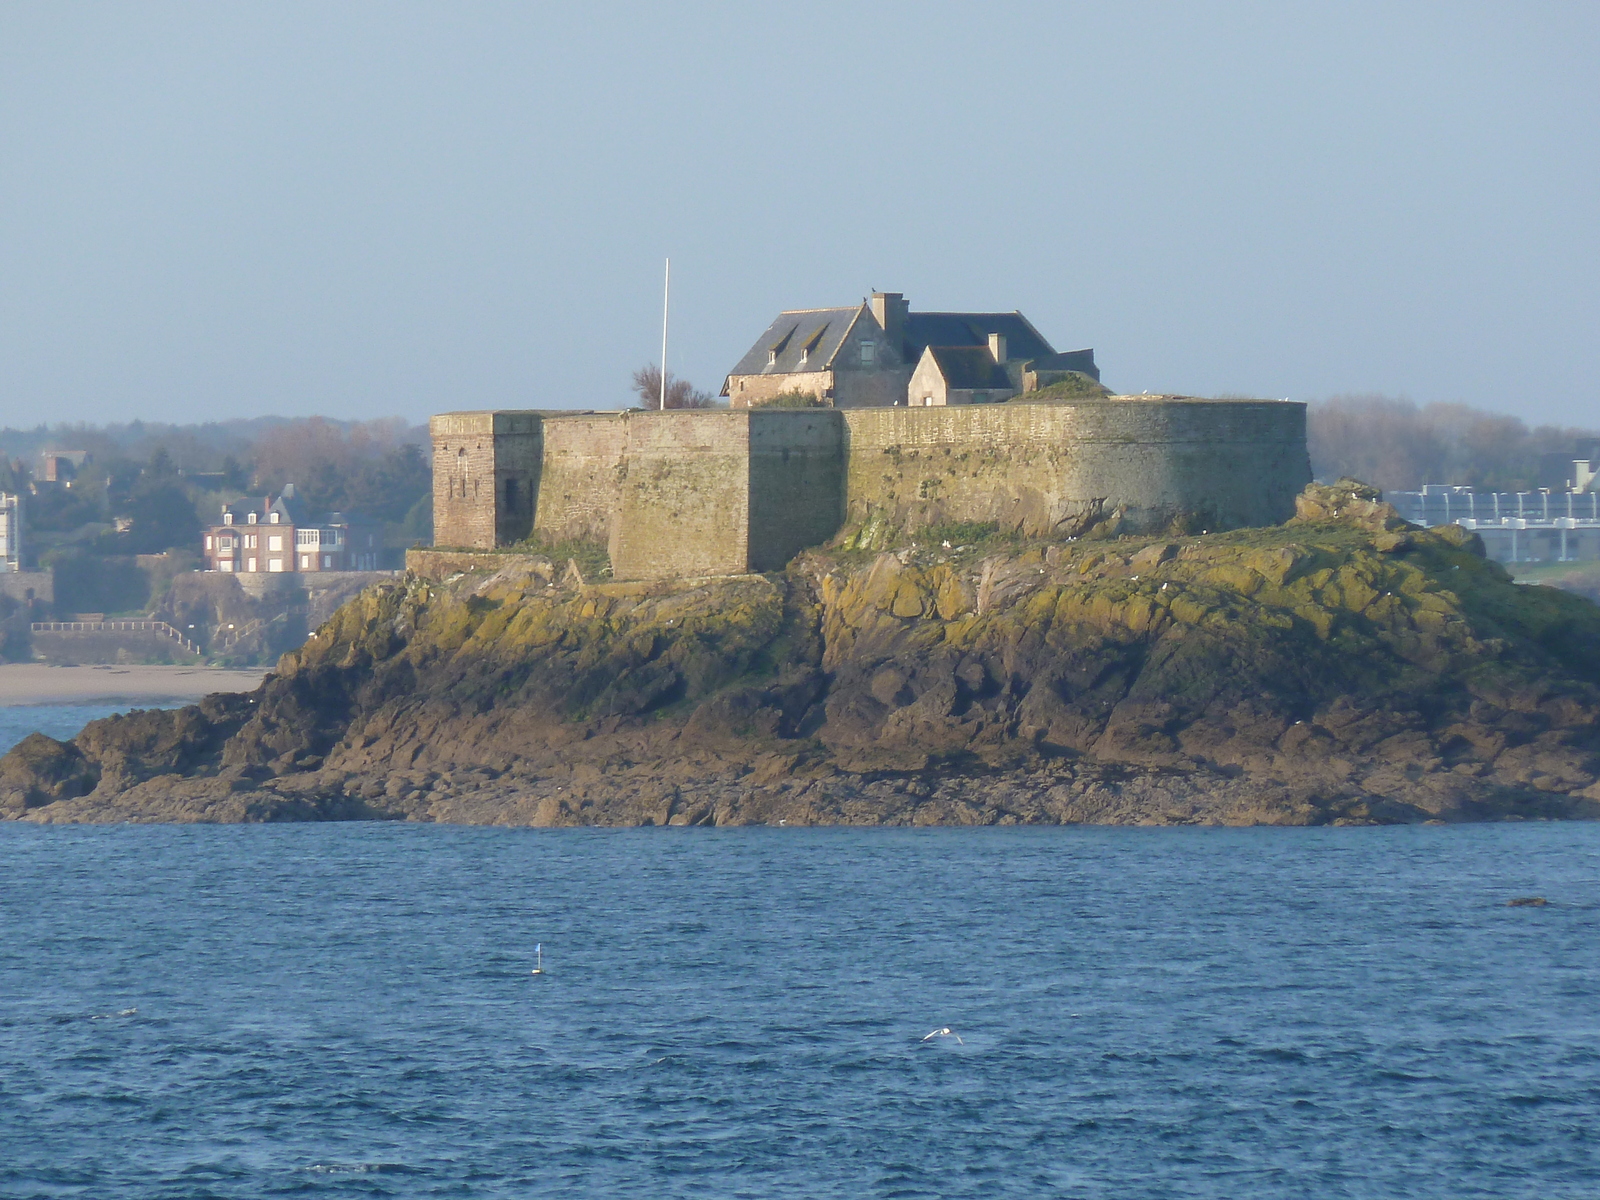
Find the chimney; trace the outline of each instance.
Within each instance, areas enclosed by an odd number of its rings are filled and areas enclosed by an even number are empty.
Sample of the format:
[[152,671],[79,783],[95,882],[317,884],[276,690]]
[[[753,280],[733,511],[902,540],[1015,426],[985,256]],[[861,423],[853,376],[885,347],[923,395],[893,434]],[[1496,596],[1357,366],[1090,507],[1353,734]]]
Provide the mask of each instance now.
[[992,332],[987,335],[990,353],[996,364],[1004,364],[1007,360],[1007,342],[1004,333]]
[[902,353],[908,307],[902,293],[872,292],[870,300],[870,309],[875,319],[886,334],[887,340],[896,355]]

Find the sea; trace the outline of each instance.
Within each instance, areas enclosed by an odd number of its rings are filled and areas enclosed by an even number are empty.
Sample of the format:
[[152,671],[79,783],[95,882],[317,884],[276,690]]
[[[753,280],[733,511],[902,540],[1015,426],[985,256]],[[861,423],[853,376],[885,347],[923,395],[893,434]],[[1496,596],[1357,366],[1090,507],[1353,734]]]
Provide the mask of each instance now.
[[1594,1198],[1600,1189],[1600,825],[1544,823],[1368,828],[797,828],[562,830],[388,824],[45,827],[0,823],[0,1197],[172,1198],[341,1197],[1397,1197]]

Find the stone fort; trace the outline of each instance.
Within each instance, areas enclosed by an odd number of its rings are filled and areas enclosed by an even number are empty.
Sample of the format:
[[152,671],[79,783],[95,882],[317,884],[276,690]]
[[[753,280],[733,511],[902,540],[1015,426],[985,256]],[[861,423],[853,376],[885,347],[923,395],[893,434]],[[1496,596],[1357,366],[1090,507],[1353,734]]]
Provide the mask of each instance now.
[[1169,396],[1117,396],[1030,403],[1026,392],[1002,403],[604,412],[540,411],[457,411],[433,417],[435,546],[490,550],[536,536],[549,543],[581,539],[608,545],[615,579],[650,580],[779,570],[801,548],[825,542],[844,527],[878,522],[908,531],[945,523],[982,522],[1032,535],[1081,535],[1099,525],[1130,533],[1212,530],[1279,523],[1293,515],[1295,497],[1310,480],[1304,404],[1285,401],[1209,400]]

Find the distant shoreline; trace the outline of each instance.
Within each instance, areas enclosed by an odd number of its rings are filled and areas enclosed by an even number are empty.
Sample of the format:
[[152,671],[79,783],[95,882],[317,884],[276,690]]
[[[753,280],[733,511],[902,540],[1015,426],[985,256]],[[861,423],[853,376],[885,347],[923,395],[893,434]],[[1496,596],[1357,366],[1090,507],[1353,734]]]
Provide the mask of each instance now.
[[36,663],[0,664],[0,707],[121,702],[163,702],[195,700],[214,692],[243,692],[255,690],[267,673],[264,669],[243,670],[188,666],[140,665],[58,666]]

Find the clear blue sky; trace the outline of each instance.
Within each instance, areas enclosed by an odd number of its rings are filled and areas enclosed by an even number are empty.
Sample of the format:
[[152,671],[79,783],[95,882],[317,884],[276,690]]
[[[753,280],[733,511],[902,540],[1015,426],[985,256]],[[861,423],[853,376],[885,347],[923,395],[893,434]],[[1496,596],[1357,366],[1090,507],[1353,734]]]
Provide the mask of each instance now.
[[1544,420],[1600,425],[1596,391],[1600,321],[1600,4],[917,4],[77,3],[0,2],[0,424],[321,413],[354,418],[481,406],[608,407],[625,402],[629,371],[658,357],[661,258],[674,258],[674,338],[668,366],[711,390],[779,308],[853,303],[871,288],[905,291],[914,308],[1021,309],[1059,349],[1095,346],[1107,382],[1122,390],[1311,397],[1367,391],[1470,403]]

